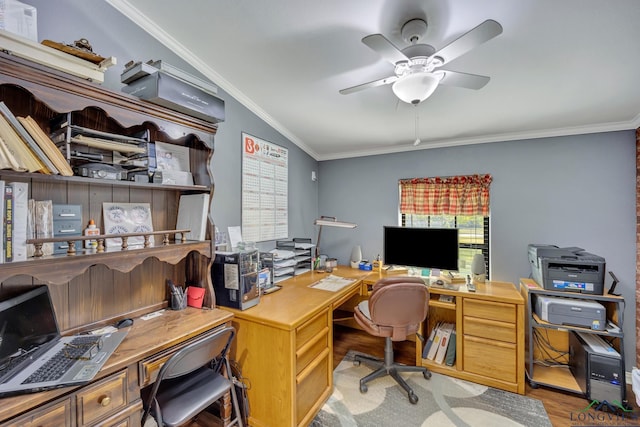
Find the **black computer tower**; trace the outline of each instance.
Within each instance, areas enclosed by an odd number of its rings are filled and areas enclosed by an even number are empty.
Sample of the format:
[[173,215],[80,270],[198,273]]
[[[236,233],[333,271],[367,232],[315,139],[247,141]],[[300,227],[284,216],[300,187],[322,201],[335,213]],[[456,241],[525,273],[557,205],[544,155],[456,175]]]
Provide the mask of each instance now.
[[214,262],[211,270],[211,274],[217,305],[243,310],[257,305],[260,299],[260,294],[258,277],[259,261],[260,263],[258,250],[249,250],[251,251],[229,252],[220,252],[216,253]]
[[[574,331],[569,331],[569,357],[570,369],[586,398],[590,400],[613,402],[623,402],[626,398],[626,384],[622,357],[619,353],[614,351],[609,354],[603,354],[594,350]],[[597,335],[592,337],[600,339]]]

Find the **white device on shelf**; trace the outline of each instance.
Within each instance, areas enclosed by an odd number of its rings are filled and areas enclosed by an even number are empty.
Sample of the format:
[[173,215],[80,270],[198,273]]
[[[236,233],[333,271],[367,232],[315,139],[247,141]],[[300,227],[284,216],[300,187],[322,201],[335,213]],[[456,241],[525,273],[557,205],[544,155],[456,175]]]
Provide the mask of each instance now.
[[595,334],[591,333],[587,333],[576,331],[576,332],[585,343],[590,347],[593,352],[601,354],[612,357],[620,358],[620,354],[609,344],[601,337]]

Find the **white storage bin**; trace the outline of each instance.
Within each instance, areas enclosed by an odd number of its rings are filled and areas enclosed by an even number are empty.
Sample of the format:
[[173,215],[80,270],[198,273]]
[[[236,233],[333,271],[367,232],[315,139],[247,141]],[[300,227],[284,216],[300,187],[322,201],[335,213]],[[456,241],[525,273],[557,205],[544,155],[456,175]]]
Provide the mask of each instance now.
[[38,42],[37,31],[37,11],[35,7],[29,5],[16,0],[0,0],[0,30],[4,30],[26,38],[34,42]]

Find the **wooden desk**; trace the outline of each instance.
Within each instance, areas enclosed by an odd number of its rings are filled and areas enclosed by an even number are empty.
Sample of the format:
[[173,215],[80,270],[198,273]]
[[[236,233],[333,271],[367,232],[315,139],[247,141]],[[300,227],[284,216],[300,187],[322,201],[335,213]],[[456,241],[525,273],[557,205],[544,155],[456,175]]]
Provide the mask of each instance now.
[[154,381],[161,366],[177,349],[182,347],[192,338],[209,333],[218,327],[231,321],[233,314],[228,311],[218,309],[202,310],[189,308],[179,311],[166,310],[161,316],[148,320],[136,319],[127,336],[93,381],[87,385],[80,387],[69,387],[40,393],[28,394],[0,399],[0,426],[83,426],[87,425],[116,426],[140,426],[142,405],[140,390]]
[[[508,282],[488,281],[483,284],[478,284],[476,292],[468,292],[465,284],[456,284],[445,287],[430,286],[429,314],[420,331],[426,339],[439,322],[448,322],[456,324],[456,362],[452,367],[422,358],[423,343],[416,339],[416,365],[428,367],[431,371],[521,394],[525,394],[525,317],[526,309],[523,298],[514,284]],[[377,280],[392,274],[382,272],[370,274],[362,283],[367,292]],[[440,301],[441,295],[453,296],[453,302]]]
[[333,310],[352,297],[360,293],[362,280],[369,272],[340,266],[331,274],[353,279],[352,283],[335,292],[309,287],[330,273],[311,272],[280,282],[282,289],[274,293],[262,296],[258,305],[244,311],[228,309],[234,313],[233,325],[238,329],[232,356],[241,366],[243,376],[249,380],[251,386],[248,390],[251,412],[250,425],[263,427],[307,426],[333,391]]

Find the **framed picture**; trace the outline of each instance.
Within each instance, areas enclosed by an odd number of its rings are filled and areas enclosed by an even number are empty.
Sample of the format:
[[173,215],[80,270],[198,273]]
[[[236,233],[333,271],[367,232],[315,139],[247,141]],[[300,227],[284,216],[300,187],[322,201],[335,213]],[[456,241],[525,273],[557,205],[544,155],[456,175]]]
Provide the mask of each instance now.
[[[153,231],[151,212],[149,203],[110,203],[105,202],[103,205],[104,233],[109,234],[142,233]],[[144,236],[128,237],[128,245],[132,246],[144,244]],[[107,247],[120,247],[122,243],[120,238],[108,238],[105,243]],[[154,243],[153,236],[150,236],[150,244]]]

